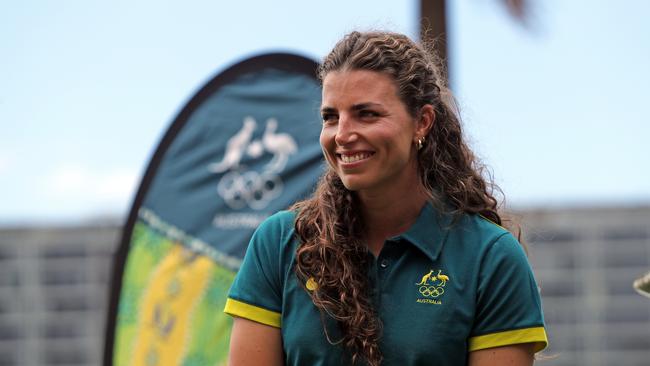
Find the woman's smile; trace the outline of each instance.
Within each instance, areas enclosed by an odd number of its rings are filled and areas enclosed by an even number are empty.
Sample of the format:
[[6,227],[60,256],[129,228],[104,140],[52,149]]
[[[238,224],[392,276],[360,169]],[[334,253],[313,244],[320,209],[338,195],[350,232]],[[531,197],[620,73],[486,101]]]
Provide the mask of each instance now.
[[343,165],[352,165],[355,163],[360,163],[370,158],[375,152],[369,152],[363,151],[365,152],[347,152],[337,153],[337,156]]

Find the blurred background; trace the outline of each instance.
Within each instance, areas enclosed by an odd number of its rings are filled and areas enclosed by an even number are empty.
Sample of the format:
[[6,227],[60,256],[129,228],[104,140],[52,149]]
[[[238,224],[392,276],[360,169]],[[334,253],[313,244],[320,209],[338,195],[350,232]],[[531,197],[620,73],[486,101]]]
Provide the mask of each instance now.
[[471,143],[505,193],[507,208],[520,216],[543,297],[550,342],[543,365],[646,365],[650,356],[650,300],[635,294],[630,283],[650,269],[650,147],[650,121],[643,111],[650,97],[650,3],[644,1],[474,0],[440,1],[330,1],[318,5],[305,2],[136,1],[93,2],[72,0],[63,2],[31,1],[1,5],[0,21],[0,365],[99,365],[101,361],[111,260],[137,186],[157,143],[179,110],[198,89],[220,71],[243,58],[265,52],[292,52],[319,60],[339,38],[352,29],[390,29],[419,39],[422,25],[439,41],[439,49],[446,54],[451,87],[457,97]]

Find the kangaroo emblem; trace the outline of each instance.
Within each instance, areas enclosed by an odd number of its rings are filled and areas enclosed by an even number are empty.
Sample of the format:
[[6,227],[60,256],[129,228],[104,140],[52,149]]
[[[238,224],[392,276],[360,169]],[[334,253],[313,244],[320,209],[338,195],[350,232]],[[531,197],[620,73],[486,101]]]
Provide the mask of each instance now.
[[430,272],[424,275],[419,283],[416,283],[416,285],[426,285],[428,280],[435,281],[436,277],[435,275],[432,279],[431,277],[433,273],[434,270],[432,269],[431,268]]
[[445,292],[446,283],[451,279],[448,275],[443,274],[441,269],[437,269],[437,274],[434,274],[435,269],[430,269],[429,272],[422,276],[421,281],[415,284],[419,295],[416,301],[418,303],[440,305],[442,304],[441,297]]
[[222,162],[210,164],[208,168],[211,172],[218,173],[222,173],[230,169],[237,168],[256,128],[257,124],[252,117],[246,117],[243,121],[243,125],[240,131],[230,138],[227,142],[225,155]]

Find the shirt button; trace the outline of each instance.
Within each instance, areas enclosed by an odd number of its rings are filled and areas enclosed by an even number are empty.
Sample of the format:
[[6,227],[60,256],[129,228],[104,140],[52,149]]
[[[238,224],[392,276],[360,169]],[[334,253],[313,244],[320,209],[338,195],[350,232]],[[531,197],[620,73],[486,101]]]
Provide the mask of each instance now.
[[384,259],[380,262],[380,267],[383,269],[387,268],[389,264],[388,260]]

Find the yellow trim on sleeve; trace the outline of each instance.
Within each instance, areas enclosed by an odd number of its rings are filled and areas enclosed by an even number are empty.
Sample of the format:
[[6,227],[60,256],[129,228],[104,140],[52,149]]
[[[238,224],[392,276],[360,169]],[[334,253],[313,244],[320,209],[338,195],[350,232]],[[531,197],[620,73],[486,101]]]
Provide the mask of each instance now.
[[528,343],[536,343],[535,345],[534,352],[538,352],[547,347],[548,343],[547,336],[544,327],[534,327],[532,328],[528,328],[499,332],[473,337],[469,339],[468,352],[489,348],[515,344]]
[[266,309],[229,298],[227,298],[224,310],[225,313],[230,315],[247,319],[260,323],[278,328],[281,328],[281,313],[274,312]]

